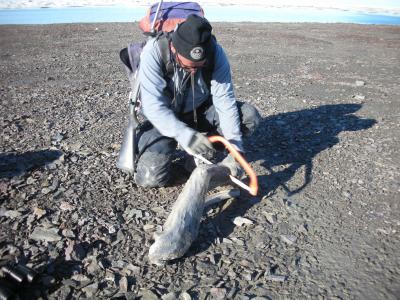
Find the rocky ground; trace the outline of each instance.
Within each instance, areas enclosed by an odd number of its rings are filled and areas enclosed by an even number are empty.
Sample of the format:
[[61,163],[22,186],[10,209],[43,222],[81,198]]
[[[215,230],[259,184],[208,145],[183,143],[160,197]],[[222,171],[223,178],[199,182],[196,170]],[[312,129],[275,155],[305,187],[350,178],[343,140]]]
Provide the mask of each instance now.
[[[160,299],[300,299],[304,298],[333,299],[399,299],[400,295],[400,217],[399,198],[400,26],[232,23],[215,25],[215,34],[230,58],[238,98],[248,101],[260,110],[263,120],[256,136],[246,142],[247,157],[259,176],[260,190],[258,198],[246,194],[214,207],[204,216],[198,238],[185,257],[163,267],[149,265],[147,255],[153,232],[161,228],[187,177],[178,161],[175,180],[167,188],[145,189],[137,187],[130,178],[114,167],[126,120],[128,83],[118,56],[119,50],[131,41],[143,39],[136,24],[106,24],[26,26],[0,26],[0,129],[0,259],[17,259],[40,273],[36,283],[18,288],[24,299]],[[232,222],[238,215],[247,219],[246,223],[239,227]]]

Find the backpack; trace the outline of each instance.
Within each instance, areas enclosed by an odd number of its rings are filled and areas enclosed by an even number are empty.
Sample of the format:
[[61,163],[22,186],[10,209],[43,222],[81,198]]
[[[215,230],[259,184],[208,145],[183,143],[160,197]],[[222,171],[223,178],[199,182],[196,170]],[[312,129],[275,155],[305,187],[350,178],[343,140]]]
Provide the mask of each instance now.
[[[138,118],[138,112],[140,109],[140,83],[138,79],[138,70],[140,63],[140,56],[147,41],[145,41],[131,43],[125,48],[120,51],[120,58],[126,70],[131,87],[131,91],[129,95],[129,106],[128,125],[125,131],[117,163],[117,167],[125,172],[133,175],[136,171],[137,162],[145,150],[150,144],[139,152],[138,151],[137,138],[136,134],[138,128],[152,128],[151,123],[142,119],[142,123]],[[161,2],[161,4],[156,3],[151,6],[146,16],[140,21],[139,26],[142,30],[145,36],[157,38],[157,42],[162,56],[164,77],[172,80],[174,69],[171,52],[169,46],[170,38],[170,34],[178,24],[186,20],[189,15],[196,14],[203,17],[204,15],[203,9],[196,2],[169,2],[165,3]],[[210,91],[212,74],[214,69],[214,51],[211,51],[211,55],[207,55],[207,65],[201,69],[203,78]],[[154,24],[154,31],[152,27],[150,24]],[[176,109],[181,112],[181,107]]]
[[[143,17],[139,23],[139,26],[145,36],[157,38],[157,42],[159,47],[163,62],[164,77],[172,79],[174,73],[169,44],[170,40],[170,35],[177,25],[185,20],[189,15],[194,14],[204,17],[204,11],[198,3],[194,2],[162,2],[159,9],[158,17],[154,20],[159,3],[153,4],[149,9],[145,17]],[[140,63],[140,56],[147,41],[131,42],[126,48],[120,50],[120,58],[125,67],[132,90],[132,99],[135,104],[135,111],[139,110],[138,106],[140,95],[137,73]],[[208,63],[202,70],[203,79],[210,90],[212,74],[214,67],[214,53],[212,50],[207,59]],[[154,23],[154,31],[151,31],[151,24]]]

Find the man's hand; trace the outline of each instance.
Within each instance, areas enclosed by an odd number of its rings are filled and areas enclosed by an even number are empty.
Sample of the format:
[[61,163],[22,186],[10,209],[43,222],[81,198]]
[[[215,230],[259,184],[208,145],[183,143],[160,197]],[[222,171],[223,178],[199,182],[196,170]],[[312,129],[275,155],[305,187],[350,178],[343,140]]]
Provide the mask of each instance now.
[[243,176],[244,172],[244,171],[240,165],[234,158],[233,156],[229,154],[221,163],[223,165],[229,168],[230,170],[231,175],[240,179]]
[[212,153],[215,151],[211,143],[206,136],[198,132],[193,135],[193,136],[190,141],[188,147],[190,151],[197,155],[206,155],[211,152]]

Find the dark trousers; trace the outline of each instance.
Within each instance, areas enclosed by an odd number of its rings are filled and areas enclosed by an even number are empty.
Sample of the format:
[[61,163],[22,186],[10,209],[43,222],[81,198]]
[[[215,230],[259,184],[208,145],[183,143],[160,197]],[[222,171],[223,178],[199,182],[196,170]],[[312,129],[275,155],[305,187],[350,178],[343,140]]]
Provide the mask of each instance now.
[[[166,185],[170,178],[170,172],[173,155],[177,145],[176,140],[161,135],[157,129],[150,124],[139,129],[138,136],[138,159],[136,172],[134,177],[137,185],[144,187],[160,187]],[[198,121],[196,130],[209,133],[214,132],[221,134],[219,126],[219,117],[213,105],[204,105],[197,109]],[[252,105],[241,102],[237,102],[241,125],[241,129],[243,136],[248,136],[252,134],[256,128],[260,120],[260,116],[258,112]],[[194,128],[193,113],[187,113],[180,119],[192,128]]]

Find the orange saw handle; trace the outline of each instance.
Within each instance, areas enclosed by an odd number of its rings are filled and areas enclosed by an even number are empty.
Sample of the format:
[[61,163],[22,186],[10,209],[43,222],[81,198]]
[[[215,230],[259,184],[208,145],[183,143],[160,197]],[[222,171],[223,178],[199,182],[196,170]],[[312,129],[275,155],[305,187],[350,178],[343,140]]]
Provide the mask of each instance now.
[[237,150],[224,138],[220,136],[210,136],[208,138],[211,143],[219,142],[222,143],[234,158],[243,168],[248,175],[250,179],[250,182],[249,186],[246,186],[251,195],[256,196],[258,191],[258,180],[256,175],[254,171],[249,164]]

